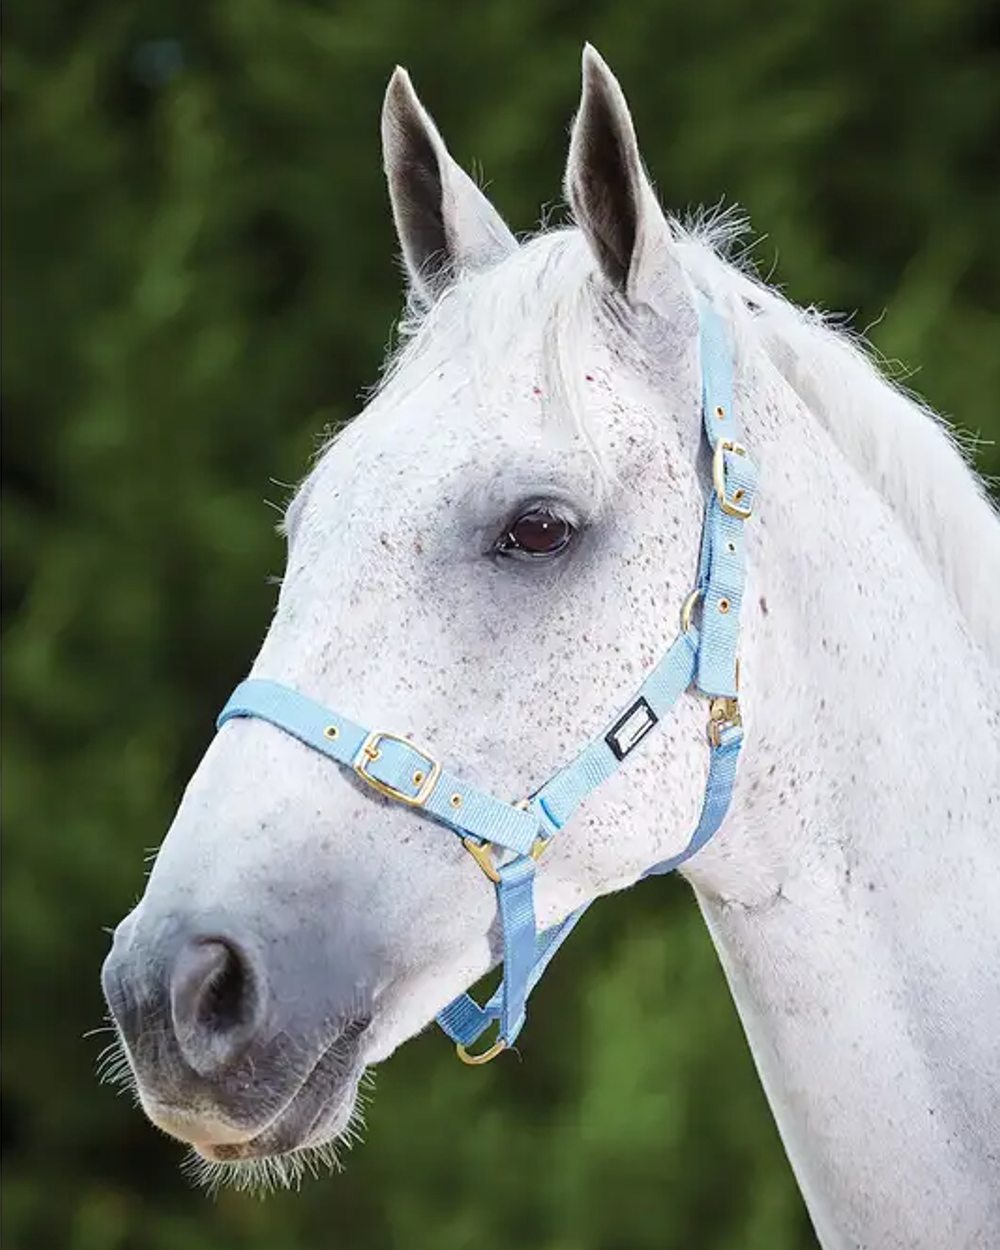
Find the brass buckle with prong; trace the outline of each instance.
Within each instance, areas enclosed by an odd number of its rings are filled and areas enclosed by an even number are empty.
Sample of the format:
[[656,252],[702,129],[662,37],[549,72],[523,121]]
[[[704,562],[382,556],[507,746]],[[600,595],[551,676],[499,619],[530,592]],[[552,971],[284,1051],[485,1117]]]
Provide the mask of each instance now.
[[[425,751],[416,747],[407,738],[385,731],[373,731],[367,737],[353,763],[353,771],[377,792],[410,807],[422,807],[433,791],[441,772],[441,764]],[[380,757],[383,742],[396,742],[406,747],[418,757],[424,766],[415,770],[412,780],[417,787],[416,793],[410,794],[370,773],[370,765]]]
[[713,485],[720,507],[726,514],[742,520],[749,518],[752,512],[752,507],[741,502],[745,493],[743,488],[738,488],[731,497],[727,496],[725,477],[725,452],[745,457],[749,455],[745,446],[732,440],[720,440],[715,446],[712,465]]

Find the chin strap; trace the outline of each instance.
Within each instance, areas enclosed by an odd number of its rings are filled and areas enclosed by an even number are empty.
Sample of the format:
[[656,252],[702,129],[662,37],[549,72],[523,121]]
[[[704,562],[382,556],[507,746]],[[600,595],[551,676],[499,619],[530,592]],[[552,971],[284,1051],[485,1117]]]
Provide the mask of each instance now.
[[[741,442],[733,401],[733,371],[724,323],[706,301],[699,299],[703,431],[712,452],[712,489],[706,505],[697,583],[681,611],[682,631],[618,717],[529,798],[512,805],[466,783],[442,767],[433,756],[398,735],[362,727],[285,685],[253,678],[238,685],[218,718],[219,728],[232,718],[256,717],[272,724],[345,767],[379,795],[417,810],[454,830],[495,887],[503,938],[503,979],[483,1007],[465,993],[442,1010],[437,1022],[456,1043],[459,1057],[468,1064],[484,1064],[513,1044],[525,1021],[527,998],[587,906],[539,934],[533,905],[536,861],[586,798],[613,774],[691,685],[709,697],[709,771],[700,818],[685,848],[676,855],[646,870],[644,877],[671,872],[695,854],[719,828],[730,804],[743,735],[737,692],[739,619],[745,581],[744,524],[752,510],[758,472]],[[474,1054],[467,1049],[494,1023],[498,1028],[492,1045]],[[693,608],[701,600],[701,629],[692,624]]]

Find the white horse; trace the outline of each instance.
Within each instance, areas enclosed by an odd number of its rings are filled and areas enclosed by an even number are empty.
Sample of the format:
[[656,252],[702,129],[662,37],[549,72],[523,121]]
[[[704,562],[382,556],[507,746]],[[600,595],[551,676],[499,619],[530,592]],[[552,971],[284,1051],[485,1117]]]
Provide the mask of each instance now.
[[[530,792],[605,724],[667,647],[696,566],[708,471],[701,446],[696,297],[724,317],[735,351],[737,410],[761,471],[759,500],[746,529],[748,576],[741,635],[744,748],[732,804],[720,832],[683,867],[716,945],[793,1168],[823,1246],[943,1250],[1000,1245],[1000,526],[981,488],[939,421],[883,378],[854,343],[725,262],[705,239],[666,219],[643,170],[626,101],[605,63],[588,47],[564,183],[577,226],[518,243],[489,202],[451,158],[402,69],[391,78],[383,114],[385,167],[414,307],[405,342],[367,408],[328,446],[287,511],[288,563],[275,618],[252,671],[413,738],[487,790],[510,799]],[[148,1116],[211,1161],[298,1160],[348,1131],[359,1079],[499,960],[494,892],[455,837],[259,719],[223,726],[191,781],[137,909],[119,926],[104,981]],[[681,850],[696,819],[706,778],[705,702],[692,692],[565,828],[538,867],[538,919],[548,926]]]

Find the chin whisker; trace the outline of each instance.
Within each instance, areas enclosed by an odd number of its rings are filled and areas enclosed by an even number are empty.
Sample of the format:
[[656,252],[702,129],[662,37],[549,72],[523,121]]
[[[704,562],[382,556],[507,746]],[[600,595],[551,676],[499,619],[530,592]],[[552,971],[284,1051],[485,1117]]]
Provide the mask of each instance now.
[[340,1173],[345,1169],[340,1152],[351,1149],[362,1141],[366,1128],[365,1113],[372,1099],[374,1078],[369,1069],[362,1076],[348,1123],[334,1140],[306,1146],[284,1154],[254,1159],[215,1161],[206,1159],[192,1149],[182,1163],[182,1172],[192,1184],[204,1189],[214,1198],[222,1188],[229,1188],[261,1199],[278,1190],[288,1189],[299,1190],[305,1178],[317,1180],[327,1175]]
[[261,1199],[278,1190],[299,1190],[305,1176],[318,1179],[325,1174],[342,1171],[335,1142],[306,1147],[285,1154],[260,1158],[228,1161],[209,1161],[192,1150],[182,1164],[182,1172],[194,1185],[202,1187],[214,1198],[222,1188],[229,1188]]
[[100,1084],[116,1087],[116,1093],[125,1093],[138,1105],[139,1095],[131,1065],[122,1040],[116,1028],[110,1025],[97,1027],[84,1035],[88,1038],[109,1031],[112,1035],[111,1039],[99,1052],[95,1061],[95,1073]]
[[375,1080],[373,1070],[369,1068],[364,1071],[357,1087],[354,1104],[348,1122],[336,1141],[349,1150],[362,1143],[367,1129],[366,1114],[374,1096]]

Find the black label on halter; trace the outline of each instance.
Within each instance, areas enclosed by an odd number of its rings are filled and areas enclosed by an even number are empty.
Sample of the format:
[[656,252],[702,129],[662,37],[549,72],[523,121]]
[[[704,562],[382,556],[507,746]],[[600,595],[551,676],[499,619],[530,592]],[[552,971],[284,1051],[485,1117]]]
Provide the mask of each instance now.
[[640,697],[631,705],[605,736],[605,741],[619,761],[624,759],[641,741],[656,723],[658,719],[645,699]]

